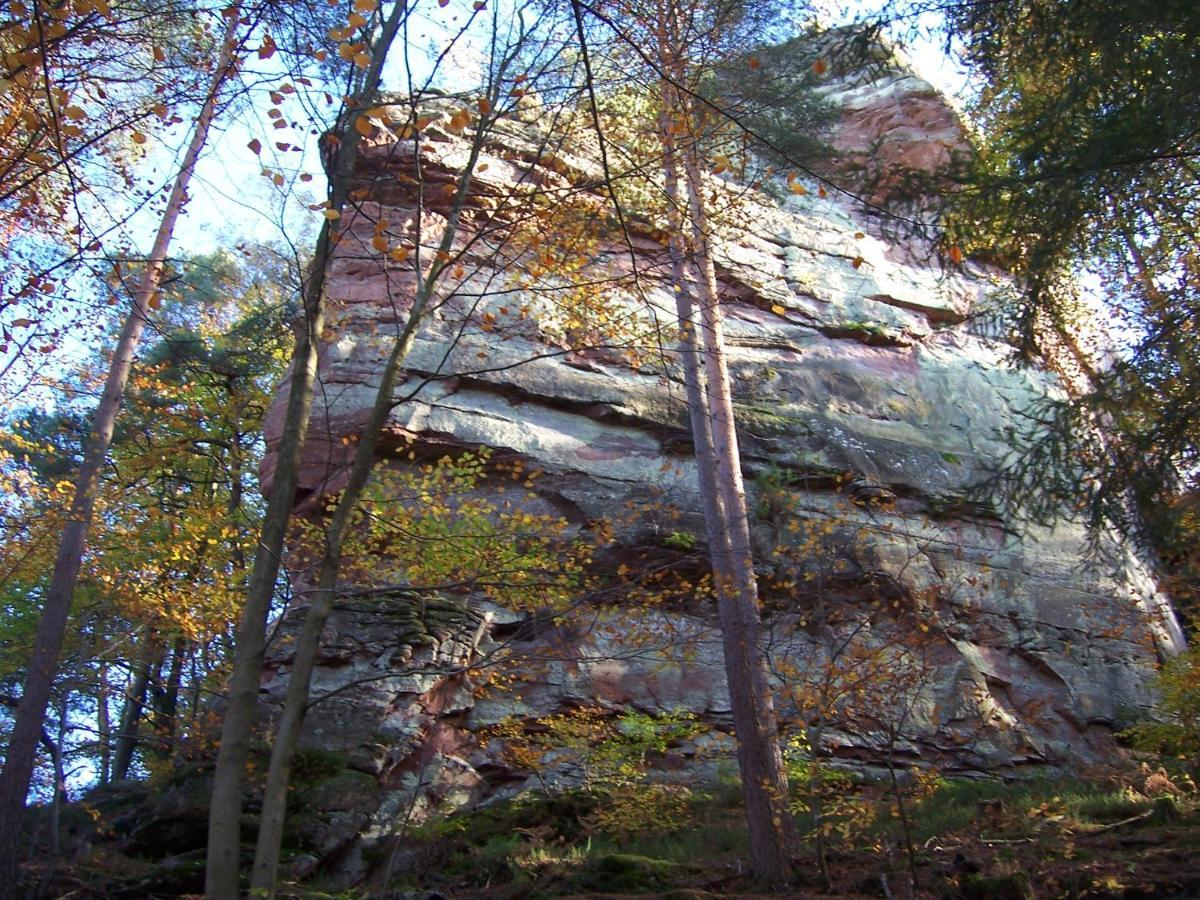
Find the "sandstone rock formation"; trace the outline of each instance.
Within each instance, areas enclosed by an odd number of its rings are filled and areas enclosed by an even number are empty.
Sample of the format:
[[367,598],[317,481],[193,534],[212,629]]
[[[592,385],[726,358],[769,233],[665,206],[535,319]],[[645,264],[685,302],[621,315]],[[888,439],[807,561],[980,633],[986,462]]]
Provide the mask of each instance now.
[[[852,198],[833,192],[790,193],[781,177],[750,190],[716,178],[713,186],[736,210],[722,224],[719,274],[765,603],[783,717],[794,731],[816,721],[807,701],[829,672],[868,671],[885,687],[879,709],[829,721],[820,734],[825,751],[870,762],[882,752],[967,770],[1079,762],[1104,752],[1111,730],[1146,707],[1154,660],[1180,640],[1169,608],[1136,555],[1111,538],[1101,561],[1087,556],[1079,526],[1038,527],[995,510],[972,489],[1010,451],[1005,434],[1037,399],[1056,389],[1052,375],[1010,365],[1008,350],[977,317],[995,277],[977,265],[944,268],[921,240],[888,238],[889,224]],[[486,147],[458,242],[464,268],[418,336],[381,449],[381,466],[393,467],[482,445],[543,474],[518,504],[531,512],[560,517],[580,536],[609,521],[613,538],[596,549],[597,569],[652,564],[702,574],[704,545],[680,371],[669,326],[636,351],[566,346],[582,333],[565,309],[521,276],[537,248],[477,240],[514,192],[571,190],[604,208],[597,163],[585,152],[546,148],[540,126],[514,119],[504,122]],[[691,775],[716,766],[728,747],[729,711],[711,603],[680,597],[651,609],[621,604],[617,593],[593,598],[569,615],[537,617],[470,594],[415,595],[399,590],[347,599],[331,619],[314,683],[306,742],[339,752],[380,786],[325,814],[312,861],[381,835],[437,806],[452,808],[521,788],[531,776],[512,761],[488,727],[583,707],[655,714],[686,710],[709,727],[656,761],[663,771]],[[370,246],[383,217],[393,238],[414,230],[413,143],[380,122],[359,163],[360,212],[346,216],[329,292],[336,319],[322,353],[320,386],[304,460],[298,511],[317,516],[317,499],[338,490],[371,402],[390,330],[403,318],[414,284],[413,261],[384,258]],[[845,111],[830,140],[848,153],[874,147],[888,158],[922,167],[962,147],[956,118],[919,78],[894,71],[830,87]],[[639,326],[670,321],[673,305],[661,233],[644,220],[627,239],[615,233],[589,250],[588,272],[625,280],[606,293]],[[452,181],[466,159],[468,135],[434,123],[420,149],[428,205],[419,224],[436,234]],[[268,704],[281,699],[290,661],[286,636],[270,651],[262,689]],[[478,669],[506,655],[523,661],[513,688],[481,687]],[[277,402],[263,475],[269,480],[282,405]],[[570,781],[577,762],[564,758],[541,775]],[[476,492],[492,492],[510,478],[497,470]]]

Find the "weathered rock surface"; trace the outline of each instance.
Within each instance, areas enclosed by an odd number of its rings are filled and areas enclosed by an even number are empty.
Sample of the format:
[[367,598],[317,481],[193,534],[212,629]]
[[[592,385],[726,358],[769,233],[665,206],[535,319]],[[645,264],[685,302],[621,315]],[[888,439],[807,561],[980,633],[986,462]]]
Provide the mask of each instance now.
[[[834,702],[821,742],[837,755],[869,760],[883,749],[965,770],[1075,763],[1104,753],[1112,729],[1145,707],[1156,654],[1171,652],[1179,635],[1168,606],[1135,554],[1111,540],[1106,562],[1086,557],[1083,530],[1068,523],[1050,530],[1000,516],[971,489],[1009,451],[1004,433],[1036,399],[1056,389],[1050,375],[1009,365],[1007,351],[970,318],[993,284],[989,272],[972,265],[944,271],[928,246],[886,239],[887,225],[841,194],[795,196],[780,181],[752,190],[715,180],[714,190],[735,203],[718,247],[729,356],[737,397],[743,466],[754,494],[755,536],[781,709],[793,729],[814,721],[812,699],[822,683],[850,684],[852,673],[871,672],[875,685],[854,716]],[[568,348],[588,331],[554,295],[554,276],[528,277],[535,248],[504,240],[506,198],[570,190],[603,209],[596,162],[559,148],[549,160],[537,124],[505,121],[485,150],[455,246],[462,256],[406,363],[380,457],[411,447],[424,456],[485,445],[544,474],[523,503],[564,517],[578,536],[611,521],[614,538],[596,553],[600,569],[645,560],[702,572],[703,538],[680,371],[670,328],[643,334],[633,362],[623,347]],[[535,620],[472,596],[452,597],[423,635],[394,621],[411,599],[347,603],[331,618],[315,678],[306,738],[378,779],[379,795],[348,810],[319,855],[343,853],[360,835],[375,839],[437,806],[454,807],[520,788],[529,777],[486,730],[512,717],[532,720],[573,708],[693,713],[712,728],[668,752],[660,768],[693,776],[728,749],[729,705],[711,605],[683,597],[649,610],[623,605],[610,593],[567,616]],[[381,128],[367,144],[356,177],[368,194],[357,214],[346,215],[329,291],[336,318],[322,352],[320,384],[301,477],[300,510],[340,488],[393,334],[412,301],[413,260],[384,259],[370,247],[382,217],[392,241],[414,236],[413,143]],[[849,150],[882,144],[907,165],[930,165],[960,149],[956,119],[919,78],[893,74],[831,91],[847,103],[833,143]],[[627,240],[615,234],[589,249],[588,272],[625,280],[604,291],[637,327],[671,320],[674,307],[661,235],[645,224]],[[438,198],[421,218],[426,265],[445,220],[448,185],[467,158],[469,138],[434,124],[420,150],[427,197]],[[269,655],[263,686],[268,703],[281,699],[290,661],[286,638]],[[511,688],[482,687],[477,670],[504,656],[524,661]],[[270,479],[282,403],[275,404],[263,477]],[[629,278],[635,269],[645,296],[635,301]],[[567,761],[542,777],[572,777]]]

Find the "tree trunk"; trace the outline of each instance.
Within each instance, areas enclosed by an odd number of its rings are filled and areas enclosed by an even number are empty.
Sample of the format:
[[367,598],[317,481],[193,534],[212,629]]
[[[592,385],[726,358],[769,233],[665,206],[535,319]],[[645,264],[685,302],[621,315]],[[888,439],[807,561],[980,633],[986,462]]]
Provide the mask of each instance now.
[[283,711],[276,729],[262,810],[251,885],[254,896],[274,897],[291,767],[308,704],[309,690],[319,642],[336,594],[343,547],[353,512],[372,472],[377,442],[394,404],[394,392],[400,370],[411,349],[434,294],[437,281],[451,250],[474,168],[483,146],[484,124],[482,117],[429,275],[420,281],[406,324],[396,340],[383,371],[370,416],[359,435],[351,471],[327,529],[324,552],[319,564],[317,583],[296,644]]
[[177,719],[178,701],[182,677],[184,659],[189,653],[189,643],[180,635],[173,643],[166,679],[153,689],[153,721],[154,735],[153,752],[161,759],[168,759],[172,755],[177,730]]
[[125,702],[120,716],[118,732],[113,755],[113,781],[120,781],[128,777],[128,773],[137,743],[137,736],[152,668],[157,664],[159,655],[159,644],[156,638],[148,637],[145,643],[149,645],[139,666],[133,673],[126,692]]
[[0,898],[18,896],[17,880],[24,805],[34,767],[35,754],[64,637],[101,476],[134,355],[160,283],[162,269],[177,220],[186,201],[186,190],[216,113],[219,91],[233,69],[237,17],[231,17],[227,24],[220,59],[160,223],[156,238],[113,355],[101,398],[95,412],[91,432],[77,478],[67,523],[62,534],[28,666],[21,704],[17,712],[0,783]]
[[[239,628],[210,807],[205,892],[213,900],[225,900],[239,895],[240,849],[240,819],[251,739],[257,716],[258,688],[264,655],[267,619],[282,558],[284,540],[296,491],[300,455],[310,415],[318,361],[317,350],[325,319],[325,286],[328,264],[335,242],[334,222],[324,221],[305,286],[305,322],[296,344],[284,427],[276,453],[276,468],[247,591],[247,599]],[[340,137],[330,178],[329,208],[340,213],[345,203],[361,137],[356,128],[347,128]],[[407,4],[397,1],[387,20],[352,110],[366,110],[365,101],[377,93],[386,52],[407,12]]]
[[695,266],[700,272],[700,310],[703,327],[703,351],[713,452],[712,464],[722,517],[719,528],[729,553],[727,584],[716,583],[726,670],[738,744],[738,756],[746,806],[752,866],[757,878],[775,886],[789,881],[799,840],[790,811],[788,788],[778,738],[778,729],[761,642],[761,624],[745,494],[741,471],[730,382],[724,351],[723,330],[700,168],[694,146],[683,153]]
[[111,725],[109,712],[110,688],[108,683],[109,665],[101,654],[103,648],[104,636],[98,623],[95,627],[95,655],[99,659],[97,675],[96,706],[97,712],[97,744],[99,765],[98,782],[100,786],[107,785],[111,779],[112,763]]

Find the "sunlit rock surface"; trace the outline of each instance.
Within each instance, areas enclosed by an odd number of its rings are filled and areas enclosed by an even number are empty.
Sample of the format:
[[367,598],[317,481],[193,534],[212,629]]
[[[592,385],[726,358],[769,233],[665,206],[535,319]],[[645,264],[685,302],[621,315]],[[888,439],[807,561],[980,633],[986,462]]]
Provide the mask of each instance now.
[[[814,721],[812,707],[796,706],[834,671],[837,685],[870,671],[874,682],[851,715],[835,714],[820,736],[825,751],[869,763],[885,752],[961,770],[1010,770],[1034,764],[1078,764],[1105,754],[1113,728],[1140,715],[1156,657],[1175,648],[1179,630],[1151,578],[1129,549],[1109,540],[1106,560],[1085,557],[1083,530],[1068,524],[1049,530],[1003,516],[971,490],[1008,451],[1006,433],[1037,398],[1055,389],[1052,376],[1008,364],[1008,352],[975,317],[993,282],[981,267],[947,268],[919,237],[895,238],[896,224],[836,190],[794,195],[781,176],[753,191],[714,180],[719,197],[738,197],[718,243],[719,277],[769,640],[782,717],[793,732]],[[611,594],[561,618],[533,618],[465,593],[422,613],[429,627],[405,631],[378,603],[412,619],[411,599],[348,603],[331,618],[314,682],[305,742],[337,752],[378,781],[379,790],[335,814],[308,866],[426,815],[539,784],[486,729],[582,707],[649,713],[689,711],[707,728],[654,763],[672,777],[703,777],[728,759],[731,720],[711,602],[680,597],[651,611],[625,607]],[[674,306],[661,233],[637,222],[628,240],[615,233],[591,251],[596,277],[638,276],[645,298],[615,287],[608,296],[642,325],[665,323],[658,337],[644,339],[636,366],[618,349],[567,349],[568,312],[518,284],[524,250],[481,240],[468,247],[409,356],[380,452],[389,466],[482,445],[544,473],[522,505],[564,517],[580,536],[611,519],[615,539],[597,551],[598,566],[665,564],[702,574],[704,541],[672,319]],[[300,481],[298,511],[315,516],[317,499],[340,490],[397,324],[403,322],[415,288],[412,260],[386,260],[370,245],[382,216],[394,241],[414,233],[413,143],[381,129],[368,141],[356,174],[361,213],[346,213],[329,290],[334,319],[322,349],[320,380]],[[895,72],[829,87],[845,111],[830,140],[847,155],[875,150],[898,165],[930,168],[962,150],[959,123],[927,83]],[[533,123],[509,120],[485,150],[455,247],[466,248],[513,192],[581,186],[603,210],[599,166],[585,153],[560,150],[536,163],[543,134]],[[469,137],[434,124],[420,153],[430,210],[421,224],[427,246],[441,233],[453,179],[467,158]],[[269,655],[262,685],[267,702],[278,703],[287,681],[291,614]],[[502,656],[525,660],[510,688],[484,687],[478,673]],[[263,478],[270,480],[283,409],[281,397],[272,413]],[[579,764],[566,757],[541,775],[570,784]],[[789,552],[816,529],[823,556]]]

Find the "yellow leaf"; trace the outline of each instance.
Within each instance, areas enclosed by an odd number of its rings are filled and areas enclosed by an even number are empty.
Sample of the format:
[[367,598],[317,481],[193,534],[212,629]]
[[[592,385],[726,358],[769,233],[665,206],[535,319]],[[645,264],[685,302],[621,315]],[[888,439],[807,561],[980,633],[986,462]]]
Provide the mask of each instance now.
[[341,213],[334,209],[328,209],[323,212],[324,218],[329,221],[335,221],[341,218]]
[[860,231],[854,232],[854,239],[859,240],[865,238],[865,234]]
[[395,247],[390,253],[390,257],[394,260],[399,261],[403,261],[408,257],[409,253],[408,249],[404,247]]
[[808,194],[808,189],[802,184],[795,182],[790,185],[790,189],[792,193],[801,196]]
[[771,310],[774,313],[781,316],[785,315],[787,311],[786,308],[780,305],[772,305]]
[[389,246],[387,239],[381,235],[375,235],[372,239],[372,247],[377,251],[382,253],[387,251]]

